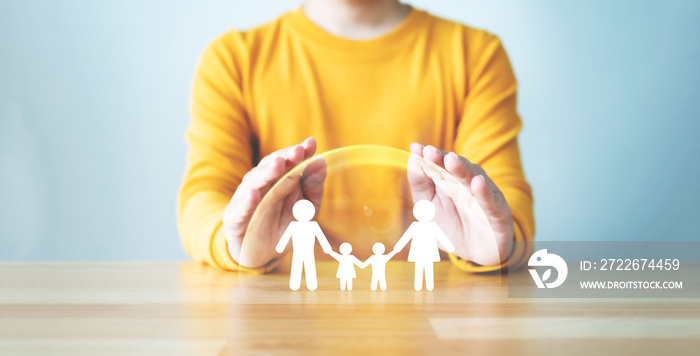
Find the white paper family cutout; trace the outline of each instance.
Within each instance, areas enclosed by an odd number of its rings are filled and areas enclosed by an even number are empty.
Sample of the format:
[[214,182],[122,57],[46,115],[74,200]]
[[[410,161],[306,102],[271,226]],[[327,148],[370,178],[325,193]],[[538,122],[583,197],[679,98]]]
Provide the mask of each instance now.
[[425,286],[428,291],[432,291],[434,287],[433,263],[440,261],[438,242],[449,252],[453,252],[455,247],[433,219],[435,215],[435,207],[430,201],[420,200],[414,205],[413,214],[418,221],[412,223],[396,244],[391,252],[385,255],[385,246],[381,243],[375,243],[372,248],[373,254],[364,263],[351,254],[352,246],[346,242],[339,246],[340,253],[334,252],[317,222],[311,220],[315,214],[314,204],[307,200],[300,200],[293,205],[292,214],[297,221],[291,221],[276,247],[277,253],[282,253],[291,238],[293,252],[289,287],[295,291],[300,289],[302,268],[306,277],[306,285],[309,290],[315,290],[317,286],[314,251],[316,238],[324,251],[340,263],[336,276],[340,281],[340,290],[352,290],[352,281],[356,277],[355,266],[362,268],[372,265],[371,290],[375,291],[379,287],[383,292],[387,287],[385,272],[386,263],[410,242],[408,261],[415,263],[414,290],[421,291],[423,284],[423,275],[425,275]]
[[315,241],[317,238],[325,254],[332,252],[330,245],[317,222],[311,220],[315,214],[315,207],[309,200],[300,200],[294,204],[292,211],[294,217],[298,221],[292,221],[284,233],[276,247],[276,251],[279,253],[283,252],[290,239],[292,240],[293,253],[289,287],[295,291],[300,288],[302,271],[303,267],[306,278],[306,285],[309,290],[315,290],[317,287],[317,278],[316,274],[314,250],[315,246]]

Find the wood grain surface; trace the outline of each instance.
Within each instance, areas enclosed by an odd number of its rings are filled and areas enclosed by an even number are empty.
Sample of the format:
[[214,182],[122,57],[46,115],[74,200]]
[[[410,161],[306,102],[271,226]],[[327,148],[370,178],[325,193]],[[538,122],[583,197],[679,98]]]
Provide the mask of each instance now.
[[413,287],[413,265],[406,262],[390,262],[387,267],[388,291],[369,291],[370,271],[358,269],[353,291],[341,292],[335,274],[338,263],[318,262],[319,289],[314,291],[290,291],[288,287],[288,270],[282,267],[273,274],[257,275],[226,272],[191,262],[176,263],[0,263],[0,355],[111,355],[221,355],[344,354],[363,355],[464,354],[618,354],[700,354],[700,300],[691,299],[508,299],[507,274],[471,275],[459,271],[446,261],[435,265],[435,291],[414,292]]

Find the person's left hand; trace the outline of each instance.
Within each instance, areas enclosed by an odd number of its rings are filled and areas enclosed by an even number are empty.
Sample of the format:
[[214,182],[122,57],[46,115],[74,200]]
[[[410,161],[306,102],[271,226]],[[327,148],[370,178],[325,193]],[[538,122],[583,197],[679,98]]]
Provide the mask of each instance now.
[[448,194],[440,189],[436,189],[435,181],[429,177],[421,170],[409,169],[408,179],[414,201],[425,199],[431,201],[436,209],[435,220],[456,247],[454,254],[463,259],[482,265],[498,265],[508,258],[514,237],[514,227],[511,212],[503,194],[493,181],[489,178],[483,168],[452,152],[443,151],[431,146],[425,146],[415,143],[409,147],[412,154],[422,157],[444,169],[449,173],[472,194],[483,211],[495,236],[495,246],[498,251],[494,251],[494,243],[491,236],[480,231],[473,217],[465,210],[464,205],[454,201],[455,197]]

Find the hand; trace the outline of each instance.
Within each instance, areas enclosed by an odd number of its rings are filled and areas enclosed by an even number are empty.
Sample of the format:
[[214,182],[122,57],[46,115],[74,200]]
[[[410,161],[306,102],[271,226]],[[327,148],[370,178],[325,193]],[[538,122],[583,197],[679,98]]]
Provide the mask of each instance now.
[[[226,208],[223,217],[223,225],[230,255],[239,265],[247,267],[260,267],[279,255],[275,254],[275,246],[292,219],[292,207],[295,202],[303,198],[310,200],[319,209],[321,202],[326,174],[326,160],[316,160],[309,163],[301,179],[294,177],[280,187],[282,196],[270,207],[266,208],[262,223],[251,233],[248,228],[251,219],[262,199],[276,182],[290,170],[305,160],[313,156],[316,150],[316,141],[311,137],[299,144],[277,151],[263,158],[258,165],[245,175]],[[290,181],[296,179],[295,183]]]
[[332,257],[337,260],[339,260],[341,256],[341,255],[336,252],[332,250],[329,250],[327,253]]
[[446,152],[435,148],[414,143],[410,148],[412,154],[422,157],[444,169],[449,173],[472,194],[486,216],[495,238],[495,247],[491,234],[486,232],[468,213],[463,202],[456,202],[454,194],[447,194],[444,190],[436,189],[436,181],[429,177],[420,168],[412,167],[409,159],[409,172],[408,179],[414,201],[425,199],[431,201],[436,207],[435,220],[455,246],[454,254],[464,259],[483,265],[498,265],[508,258],[514,237],[514,229],[511,211],[501,191],[487,175],[483,168],[452,152]]

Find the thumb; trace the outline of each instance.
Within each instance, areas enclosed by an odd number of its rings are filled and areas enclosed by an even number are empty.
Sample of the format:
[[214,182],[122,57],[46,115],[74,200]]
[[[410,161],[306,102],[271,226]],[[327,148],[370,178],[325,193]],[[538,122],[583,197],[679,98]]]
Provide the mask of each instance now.
[[317,211],[319,211],[323,195],[325,182],[327,175],[327,163],[324,157],[319,156],[311,160],[305,168],[301,180],[301,184],[304,197],[313,203]]
[[240,199],[232,199],[225,209],[223,219],[226,239],[228,244],[229,254],[235,261],[239,260],[241,248],[245,231],[252,216],[261,199],[261,192],[256,188],[252,188]]
[[474,196],[487,217],[496,217],[501,215],[500,208],[495,196],[495,195],[488,186],[483,175],[478,175],[471,179],[471,189]]

